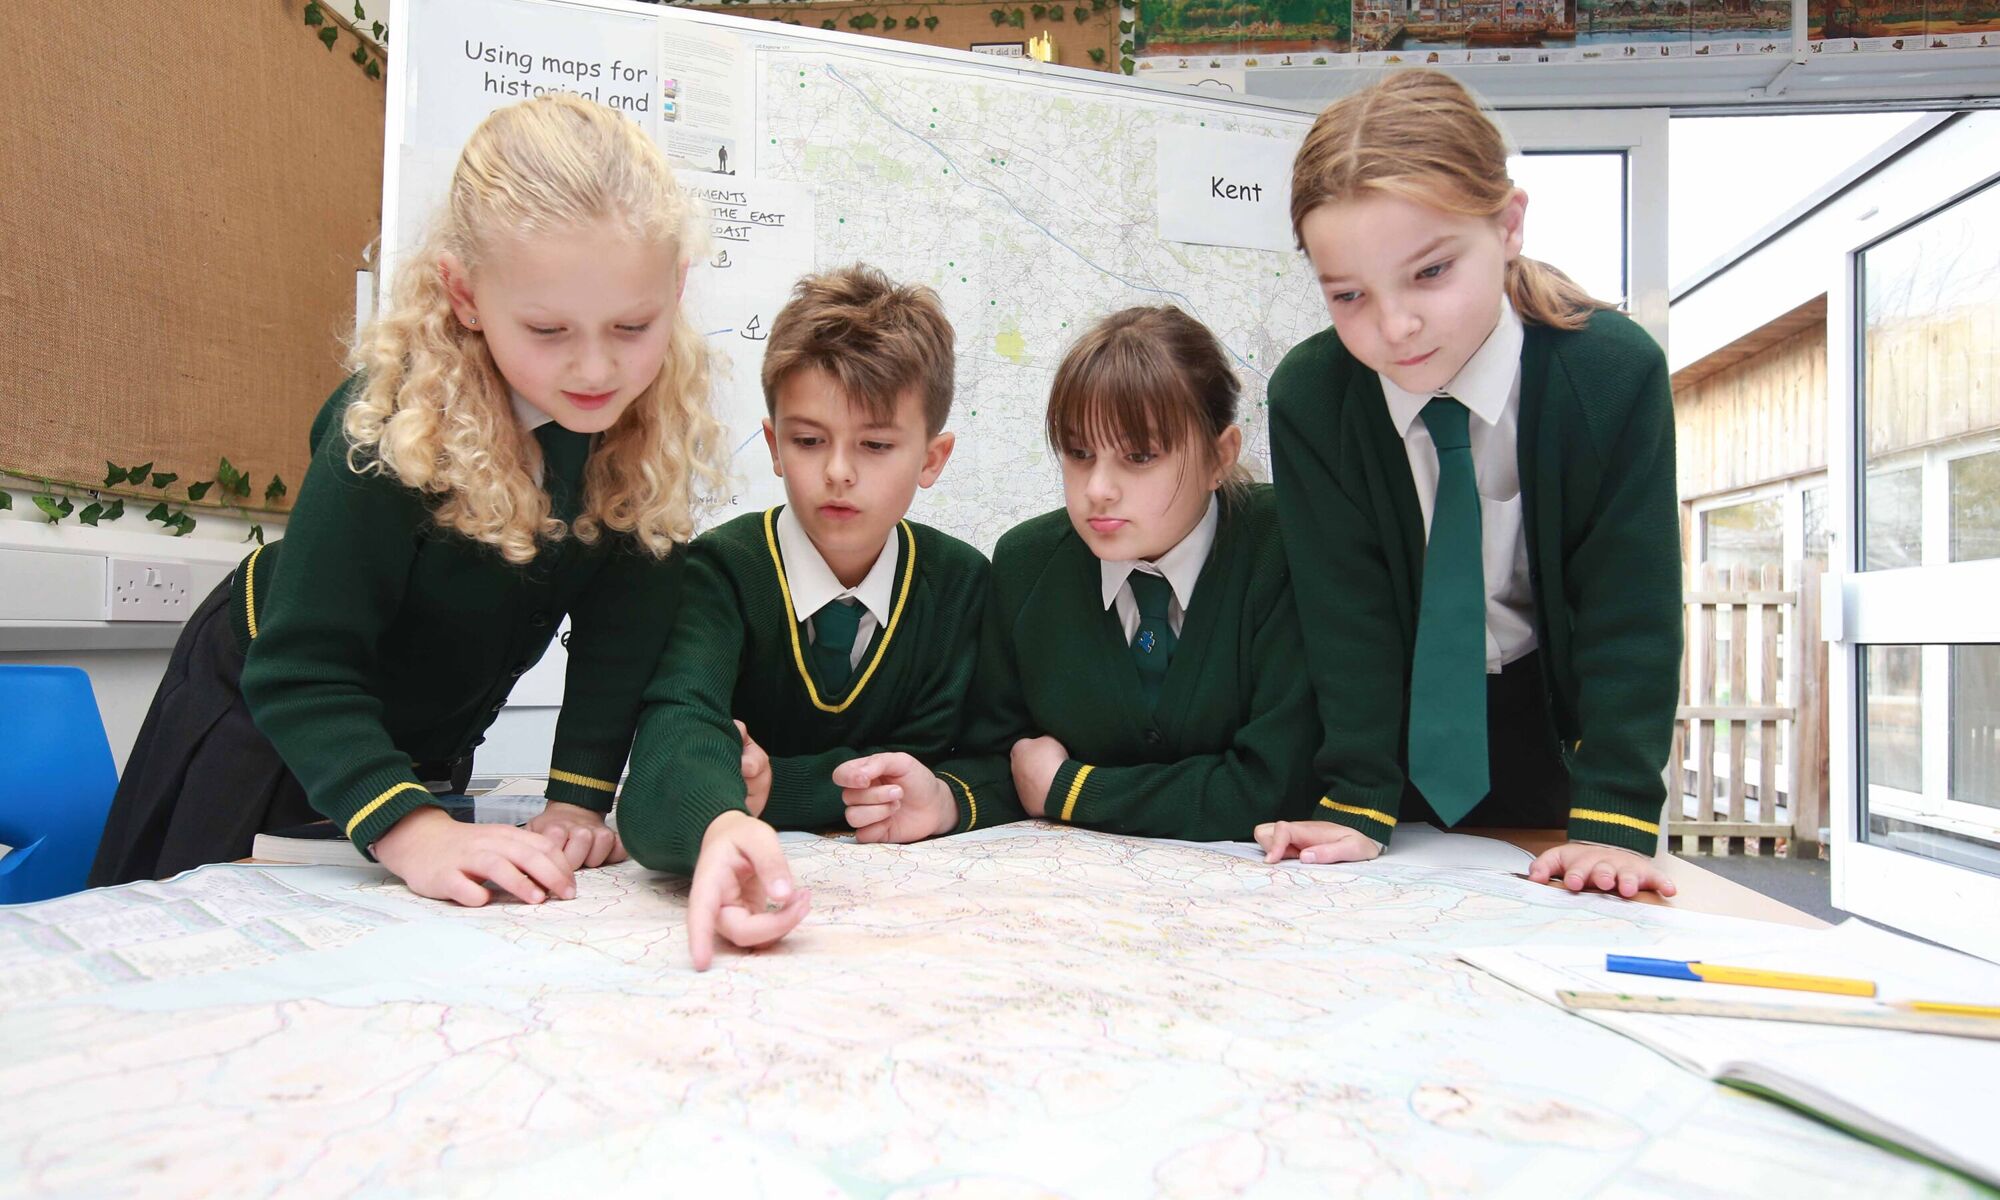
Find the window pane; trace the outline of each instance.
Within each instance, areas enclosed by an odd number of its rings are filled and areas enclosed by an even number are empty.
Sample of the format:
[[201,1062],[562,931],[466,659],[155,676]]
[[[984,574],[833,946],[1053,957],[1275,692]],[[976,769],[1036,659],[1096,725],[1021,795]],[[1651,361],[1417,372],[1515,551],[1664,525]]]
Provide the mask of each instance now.
[[1530,197],[1529,214],[1525,224],[1523,254],[1556,266],[1594,297],[1614,305],[1624,305],[1627,294],[1625,278],[1625,156],[1621,153],[1543,153],[1516,155],[1508,162],[1512,178]]
[[1930,733],[1949,742],[1949,780],[1933,778],[1931,793],[1923,789],[1925,725],[1920,686],[1925,646],[1873,645],[1865,647],[1860,697],[1865,718],[1862,747],[1866,785],[1861,791],[1861,841],[2000,876],[2000,645],[1949,645],[1947,657],[1931,659],[1935,664],[1949,663],[1949,721],[1932,720]]
[[1919,793],[1922,789],[1921,762],[1921,646],[1870,645],[1866,647],[1863,686],[1866,725],[1863,749],[1868,784]]
[[1754,570],[1767,565],[1783,565],[1782,501],[1774,497],[1711,510],[1703,514],[1701,561],[1714,565],[1727,578],[1728,571],[1740,566]]
[[2000,810],[2000,645],[1956,645],[1951,648],[1951,732],[1952,744],[1950,796],[1954,800]]
[[1870,474],[1864,483],[1865,570],[1888,569],[1921,565],[1921,507],[1922,471],[1920,465],[1907,468]]
[[1990,452],[1951,460],[1949,464],[1950,560],[1956,562],[2000,557],[2000,452]]
[[1829,494],[1827,485],[1821,484],[1804,489],[1801,494],[1803,531],[1803,551],[1806,561],[1816,563],[1823,568],[1829,564],[1831,536]]
[[[1861,256],[1862,364],[1861,440],[1866,468],[1861,527],[1867,569],[1917,564],[1921,558],[1920,490],[1904,470],[1886,471],[1888,459],[2000,427],[2000,300],[2000,187],[1989,186],[1865,250]],[[1964,474],[1966,547],[1992,544],[1994,499],[2000,491],[1991,466],[1974,462]]]

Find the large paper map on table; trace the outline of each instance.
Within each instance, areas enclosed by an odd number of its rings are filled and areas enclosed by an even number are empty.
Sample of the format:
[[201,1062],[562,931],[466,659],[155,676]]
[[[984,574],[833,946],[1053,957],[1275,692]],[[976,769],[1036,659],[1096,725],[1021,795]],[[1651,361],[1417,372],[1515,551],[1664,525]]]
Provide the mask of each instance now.
[[688,970],[681,921],[685,883],[628,866],[580,873],[574,902],[464,910],[422,901],[371,869],[224,867],[0,913],[0,1194],[482,1194],[721,1191],[741,1181],[771,1195],[1099,1195],[1608,1196],[1977,1194],[1966,1183],[1691,1076],[1615,1033],[1566,1015],[1456,960],[1459,947],[1533,942],[1646,943],[1705,919],[1535,887],[1496,870],[1269,866],[1201,848],[1020,824],[904,849],[814,839],[787,846],[814,913],[780,949]]

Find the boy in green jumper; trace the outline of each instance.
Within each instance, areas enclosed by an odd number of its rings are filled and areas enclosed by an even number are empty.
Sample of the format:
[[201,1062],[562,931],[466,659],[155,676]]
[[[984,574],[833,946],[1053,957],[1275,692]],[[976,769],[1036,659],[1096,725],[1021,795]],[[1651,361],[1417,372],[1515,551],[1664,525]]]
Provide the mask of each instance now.
[[1218,342],[1201,324],[1174,307],[1126,309],[1107,318],[1081,337],[1055,373],[1046,424],[1050,444],[1062,459],[1065,508],[1030,519],[1004,535],[996,548],[974,692],[956,755],[932,771],[906,754],[880,753],[837,770],[860,841],[905,841],[1032,816],[1117,833],[1211,841],[1248,840],[1258,822],[1304,811],[1317,796],[1311,762],[1318,731],[1271,489],[1242,480],[1236,466],[1243,431],[1234,422],[1239,389]]
[[1681,602],[1671,400],[1663,354],[1642,328],[1591,299],[1556,270],[1520,256],[1527,197],[1508,179],[1505,142],[1469,92],[1441,72],[1405,72],[1327,108],[1309,133],[1294,164],[1293,227],[1315,267],[1334,326],[1291,350],[1269,384],[1274,476],[1323,726],[1317,820],[1259,829],[1269,857],[1333,863],[1375,858],[1401,821],[1566,829],[1570,840],[1535,859],[1529,877],[1610,891],[1675,890],[1653,856],[1658,844],[1680,651]]
[[988,565],[977,549],[904,517],[918,487],[931,487],[949,459],[954,437],[943,430],[953,395],[953,333],[934,293],[858,266],[802,280],[772,325],[761,378],[770,413],[763,430],[788,498],[783,508],[739,517],[700,537],[690,555],[679,614],[646,697],[620,812],[620,832],[633,857],[655,869],[690,873],[689,944],[695,966],[706,969],[716,932],[738,946],[763,945],[785,935],[805,914],[808,898],[792,884],[775,829],[821,830],[841,824],[845,806],[831,772],[838,763],[882,749],[935,758],[952,746],[970,677]]

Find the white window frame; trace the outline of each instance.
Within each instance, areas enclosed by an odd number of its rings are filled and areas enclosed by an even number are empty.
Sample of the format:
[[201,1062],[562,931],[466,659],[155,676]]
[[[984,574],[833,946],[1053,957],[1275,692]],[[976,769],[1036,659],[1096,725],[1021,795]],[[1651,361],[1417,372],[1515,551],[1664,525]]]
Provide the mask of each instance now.
[[[2000,593],[2000,559],[1948,564],[1946,467],[1958,446],[1923,449],[1923,566],[1862,572],[1855,502],[1863,468],[1857,454],[1862,255],[1866,250],[2000,180],[1988,156],[1960,154],[1933,170],[1918,186],[1885,189],[1876,210],[1835,257],[1828,289],[1829,466],[1831,525],[1835,530],[1823,609],[1829,652],[1829,754],[1833,903],[1837,907],[1988,958],[2000,961],[2000,877],[1862,841],[1860,656],[1869,644],[1923,645],[1923,768],[1925,821],[1950,830],[1957,822],[1940,801],[1949,773],[1949,647],[1953,644],[2000,642],[2000,609],[1989,598]],[[1894,816],[1909,793],[1870,788],[1870,804]],[[1981,830],[1994,828],[1993,810],[1959,804],[1979,811]]]

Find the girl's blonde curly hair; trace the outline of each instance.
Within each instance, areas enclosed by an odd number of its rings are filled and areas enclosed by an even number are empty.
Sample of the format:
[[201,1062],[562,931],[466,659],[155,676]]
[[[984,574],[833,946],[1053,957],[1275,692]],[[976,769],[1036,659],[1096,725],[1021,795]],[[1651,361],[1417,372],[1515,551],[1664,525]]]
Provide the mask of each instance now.
[[511,564],[529,563],[542,543],[573,534],[592,544],[607,530],[629,535],[655,557],[692,538],[703,497],[727,492],[725,433],[709,408],[709,362],[706,344],[676,304],[667,356],[655,381],[602,436],[586,467],[583,508],[571,527],[551,517],[549,498],[539,485],[540,444],[515,420],[508,387],[480,334],[464,327],[456,317],[438,263],[449,252],[471,273],[495,242],[614,219],[639,239],[672,244],[683,262],[704,251],[701,207],[680,190],[662,153],[633,121],[592,101],[557,93],[500,109],[481,122],[458,159],[446,204],[425,240],[399,267],[385,312],[357,335],[349,360],[366,382],[345,413],[349,466],[358,472],[380,471],[432,497],[436,524],[494,547]]

